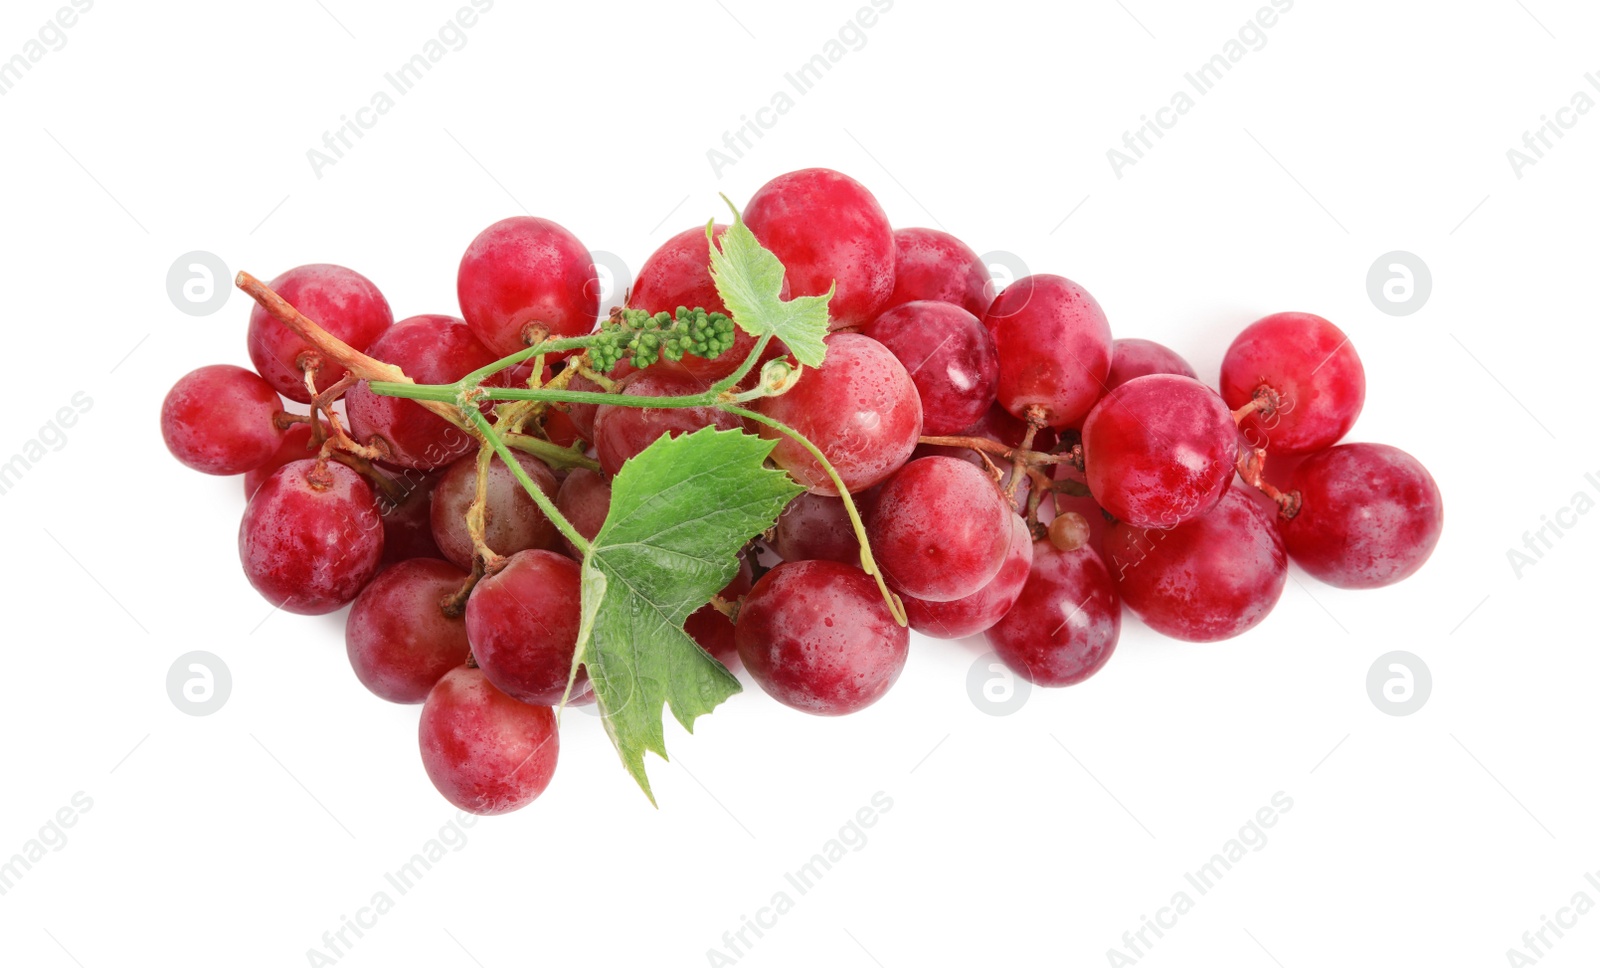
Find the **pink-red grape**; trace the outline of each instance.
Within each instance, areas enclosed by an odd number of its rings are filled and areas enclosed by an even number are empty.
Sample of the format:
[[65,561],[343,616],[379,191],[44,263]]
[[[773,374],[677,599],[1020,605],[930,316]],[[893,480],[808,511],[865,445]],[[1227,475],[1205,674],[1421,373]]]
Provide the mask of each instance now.
[[[370,443],[373,436],[381,436],[390,449],[384,462],[406,468],[429,469],[440,467],[476,449],[474,440],[469,434],[411,400],[374,394],[363,380],[347,393],[345,399],[351,431],[357,438]],[[462,320],[446,315],[414,316],[396,323],[367,349],[369,356],[398,366],[418,384],[449,384],[492,362],[497,358],[477,339]]]
[[[580,621],[581,568],[574,560],[552,551],[530,550],[514,554],[500,571],[481,580],[471,594],[466,607],[466,627],[474,658],[495,687],[518,701],[540,705],[557,705],[565,693],[577,644]],[[580,698],[591,691],[587,677],[581,669],[573,688],[573,698]]]
[[1396,583],[1417,571],[1433,552],[1442,531],[1443,501],[1435,480],[1415,458],[1396,448],[1382,444],[1356,443],[1337,446],[1309,457],[1290,475],[1289,489],[1300,492],[1301,504],[1294,517],[1277,521],[1290,556],[1308,572],[1323,581],[1342,588],[1374,588]]
[[794,296],[819,296],[836,287],[828,311],[834,328],[859,327],[870,321],[888,300],[895,286],[895,239],[886,215],[872,194],[856,180],[831,169],[811,168],[780,175],[763,185],[750,199],[742,215],[755,237],[781,261]]
[[1104,393],[1111,362],[1111,332],[1105,314],[1093,297],[1078,284],[1057,275],[1040,274],[1022,278],[1003,289],[988,309],[983,322],[995,340],[1000,364],[999,403],[1014,415],[1025,420],[1030,407],[1042,407],[1045,422],[1056,429],[1078,425]]
[[1284,545],[1259,497],[1242,487],[1231,487],[1216,507],[1199,517],[1169,529],[1147,529],[1121,521],[1111,527],[1105,537],[1105,552],[1124,602],[1153,629],[1171,637],[1188,641],[1215,641],[1238,635],[1260,623],[1278,602],[1287,578],[1287,560]]
[[[708,426],[714,426],[722,431],[742,428],[741,418],[710,406],[663,408],[635,407],[607,404],[599,407],[594,420],[595,443],[598,460],[607,474],[616,475],[625,462],[640,453],[665,434],[674,437]],[[621,394],[631,397],[681,397],[705,392],[710,385],[695,377],[652,366],[627,377]]]
[[[584,468],[574,468],[560,484],[555,500],[557,508],[583,537],[592,541],[601,529],[609,512],[611,497],[611,484],[603,474]],[[574,558],[582,558],[578,550],[563,534],[562,544]]]
[[[559,533],[509,469],[497,456],[490,461],[487,488],[485,540],[491,550],[504,557],[529,549],[552,549],[558,547]],[[475,497],[477,477],[475,455],[461,458],[446,471],[433,494],[430,517],[434,539],[445,558],[463,568],[471,569],[474,550],[466,519],[467,512]],[[519,452],[514,455],[520,466],[544,493],[553,500],[559,485],[548,467],[532,456]]]
[[[837,333],[827,338],[827,356],[821,368],[805,370],[789,392],[760,400],[755,409],[797,430],[822,451],[852,493],[864,490],[883,480],[906,462],[921,435],[922,413],[916,386],[902,364],[880,342],[859,334]],[[778,440],[772,459],[815,494],[837,493],[821,464],[801,445],[775,429],[762,425],[757,428],[762,437]]]
[[1063,552],[1047,541],[1034,542],[1031,571],[1014,605],[999,621],[985,632],[986,640],[1009,669],[1026,681],[1045,686],[1069,686],[1083,681],[1099,671],[1111,657],[1120,636],[1121,611],[1114,583],[1101,558],[1088,547]]
[[978,591],[961,599],[945,602],[929,602],[902,595],[911,628],[932,638],[955,639],[983,632],[995,624],[1009,612],[1019,597],[1030,573],[1033,557],[1033,541],[1026,524],[1019,515],[1011,514],[1012,542],[1006,558],[997,574]]
[[279,467],[292,462],[317,457],[317,448],[312,445],[312,425],[306,421],[290,425],[284,432],[277,450],[266,462],[244,473],[242,479],[246,500],[250,498],[264,481]]
[[885,310],[862,333],[880,342],[892,352],[909,373],[918,390],[923,416],[923,433],[929,435],[954,434],[981,418],[994,402],[1000,378],[999,363],[992,339],[978,318],[956,304],[934,301],[913,301]]
[[526,348],[525,329],[534,324],[544,327],[552,338],[587,335],[595,326],[599,309],[599,277],[587,248],[570,232],[551,220],[520,215],[497,222],[478,235],[464,253],[458,270],[457,289],[463,316],[474,334],[497,356],[507,356]]
[[[734,622],[709,602],[691,614],[684,624],[685,631],[708,653],[726,666],[731,666],[737,657]],[[747,595],[752,589],[753,572],[747,558],[741,555],[738,571],[718,595],[726,602],[735,602]]]
[[495,688],[481,670],[461,666],[449,672],[433,687],[424,705],[419,727],[419,741],[424,769],[440,793],[457,808],[479,815],[504,814],[528,805],[546,789],[558,762],[559,741],[552,709],[518,702]]
[[392,478],[399,493],[394,497],[380,490],[376,492],[377,505],[382,516],[385,539],[383,561],[391,563],[418,558],[442,558],[433,536],[431,517],[431,497],[443,476],[442,472],[405,471]]
[[[315,264],[294,268],[270,282],[271,289],[320,327],[358,351],[365,351],[394,321],[388,302],[370,280],[352,270],[335,265]],[[310,403],[301,362],[316,350],[258,305],[251,312],[248,328],[248,351],[256,371],[284,396],[301,403]],[[347,374],[343,367],[323,358],[315,379],[319,391],[333,386]]]
[[746,668],[766,692],[785,705],[816,715],[840,715],[858,711],[880,699],[898,678],[908,655],[909,634],[896,623],[873,580],[859,569],[828,560],[784,563],[762,576],[745,600],[736,625],[737,650]]
[[283,406],[276,390],[258,375],[240,367],[222,364],[202,367],[182,377],[167,394],[161,409],[161,431],[168,450],[184,465],[204,473],[223,476],[246,473],[271,461],[283,442],[284,432],[273,419]]
[[895,285],[882,311],[917,300],[935,300],[959,306],[975,317],[982,318],[995,296],[995,287],[989,269],[971,248],[951,234],[932,228],[902,228],[893,231],[895,247]]
[[1149,340],[1134,338],[1115,339],[1112,344],[1112,361],[1110,370],[1105,382],[1106,391],[1109,392],[1137,377],[1154,374],[1173,374],[1197,379],[1197,375],[1192,366],[1178,354],[1162,344]]
[[976,466],[953,458],[934,456],[910,462],[885,482],[866,524],[871,547],[888,583],[897,591],[924,601],[950,602],[975,594],[994,578],[1005,561],[1012,542],[1014,515],[992,480]]
[[1177,375],[1158,374],[1133,379],[1105,397],[1090,414],[1082,430],[1085,473],[1089,489],[1099,504],[1114,516],[1140,528],[1169,527],[1202,515],[1216,505],[1234,476],[1239,438],[1231,413],[1220,396],[1195,380]]
[[357,678],[375,695],[394,703],[422,703],[438,679],[467,660],[469,651],[466,627],[463,617],[446,615],[441,603],[461,588],[468,573],[447,562],[422,557],[401,562],[376,577],[357,598],[347,618],[345,635],[348,656]]
[[1254,447],[1266,447],[1274,454],[1307,454],[1332,446],[1350,430],[1359,415],[1366,395],[1364,368],[1347,336],[1327,319],[1309,313],[1287,312],[1270,315],[1246,327],[1230,346],[1222,362],[1220,387],[1222,396],[1232,410],[1246,405],[1261,386],[1270,387],[1280,398],[1276,414],[1266,418],[1254,413],[1247,416],[1242,426]]
[[[843,502],[838,496],[805,492],[793,499],[778,518],[771,548],[787,562],[820,559],[860,565],[860,543]],[[868,491],[854,496],[859,514],[866,517]]]
[[372,491],[360,474],[339,463],[307,459],[282,466],[251,496],[237,534],[241,563],[251,584],[269,601],[283,610],[301,614],[326,614],[352,601],[377,571],[383,553],[384,531]]

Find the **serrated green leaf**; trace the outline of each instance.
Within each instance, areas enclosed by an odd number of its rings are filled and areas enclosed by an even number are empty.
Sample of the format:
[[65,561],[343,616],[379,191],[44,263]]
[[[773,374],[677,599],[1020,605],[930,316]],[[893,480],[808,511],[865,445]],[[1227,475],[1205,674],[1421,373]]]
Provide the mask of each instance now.
[[828,304],[834,293],[834,286],[823,296],[802,296],[787,300],[780,299],[785,269],[775,255],[760,245],[730,201],[735,219],[719,239],[712,238],[712,227],[708,224],[707,233],[711,241],[711,271],[717,290],[734,321],[749,334],[759,337],[770,333],[784,342],[800,363],[812,367],[821,366],[827,350],[823,339],[829,332]]
[[694,719],[741,690],[738,680],[683,632],[684,621],[731,580],[738,568],[737,555],[747,542],[771,526],[788,502],[802,490],[786,474],[763,465],[775,443],[741,432],[707,428],[675,438],[663,437],[625,465],[613,481],[611,508],[583,563],[583,615],[575,661],[586,666],[608,731],[626,767],[654,803],[644,764],[647,749],[666,759],[663,705],[692,733]]

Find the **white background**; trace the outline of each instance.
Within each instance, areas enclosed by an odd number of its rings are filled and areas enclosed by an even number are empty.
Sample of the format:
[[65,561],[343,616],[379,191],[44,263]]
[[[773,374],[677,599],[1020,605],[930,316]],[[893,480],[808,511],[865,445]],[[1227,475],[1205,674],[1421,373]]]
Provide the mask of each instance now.
[[[199,319],[175,310],[164,281],[178,255],[201,249],[265,278],[301,262],[338,261],[372,276],[401,315],[455,311],[455,263],[478,229],[522,211],[552,218],[636,267],[658,242],[797,166],[834,166],[868,183],[897,225],[933,224],[1089,287],[1120,334],[1167,341],[1210,379],[1233,333],[1271,310],[1321,312],[1349,332],[1368,371],[1368,403],[1352,437],[1401,445],[1430,467],[1446,496],[1445,535],[1428,567],[1398,587],[1356,594],[1320,586],[1296,569],[1274,615],[1237,641],[1191,646],[1157,638],[1130,615],[1113,661],[1086,685],[1033,693],[1015,716],[986,716],[965,684],[982,644],[918,641],[899,686],[871,710],[838,721],[804,717],[749,689],[687,735],[669,725],[673,763],[650,760],[659,811],[632,787],[593,716],[567,716],[556,780],[532,808],[480,824],[340,960],[340,964],[496,967],[539,963],[700,965],[877,791],[894,801],[867,838],[755,944],[744,965],[1099,964],[1279,790],[1295,804],[1254,851],[1142,958],[1149,965],[1496,965],[1580,890],[1600,863],[1593,764],[1597,515],[1588,515],[1518,578],[1506,553],[1600,478],[1594,426],[1597,111],[1517,178],[1505,153],[1588,82],[1600,12],[1580,2],[1300,2],[1147,156],[1117,179],[1105,154],[1251,18],[1254,2],[899,3],[740,160],[717,176],[706,154],[852,18],[855,2],[772,5],[749,0],[541,5],[502,1],[342,161],[315,177],[305,154],[438,32],[457,6],[442,2],[99,3],[0,100],[0,253],[7,307],[0,461],[21,449],[81,389],[94,406],[1,500],[6,673],[0,689],[0,860],[21,847],[79,790],[94,800],[66,840],[0,898],[3,961],[20,966],[300,965],[454,814],[419,769],[414,710],[371,698],[348,671],[338,617],[272,616],[235,565],[240,482],[188,473],[163,451],[155,417],[169,384],[202,363],[246,363],[243,296]],[[1380,253],[1416,252],[1433,271],[1432,299],[1414,316],[1389,317],[1368,300],[1365,275]],[[169,701],[164,677],[176,656],[213,651],[232,669],[232,698],[214,716],[189,717]],[[1386,716],[1367,696],[1368,666],[1395,648],[1416,653],[1432,670],[1433,696],[1414,716]],[[22,50],[57,5],[15,0],[0,10],[0,59]],[[1587,914],[1540,964],[1590,965],[1600,953],[1600,913]]]

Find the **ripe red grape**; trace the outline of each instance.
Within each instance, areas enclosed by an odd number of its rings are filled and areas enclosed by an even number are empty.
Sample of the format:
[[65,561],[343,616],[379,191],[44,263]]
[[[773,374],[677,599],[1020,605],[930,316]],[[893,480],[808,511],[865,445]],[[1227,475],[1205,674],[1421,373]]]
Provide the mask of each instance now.
[[[628,306],[652,313],[663,312],[673,313],[679,308],[701,308],[708,312],[728,313],[709,271],[710,248],[704,225],[697,225],[674,235],[651,255],[640,270],[628,300]],[[710,384],[734,371],[749,354],[757,339],[736,325],[734,346],[711,361],[688,353],[679,362],[663,358],[656,366],[687,373]],[[791,297],[787,276],[779,295],[783,300]],[[713,230],[719,239],[728,226],[718,223]]]
[[325,614],[351,602],[377,571],[383,553],[384,531],[371,488],[358,473],[339,463],[305,459],[282,466],[251,496],[237,534],[241,563],[251,584],[269,601],[287,611],[302,614]]
[[[685,623],[684,629],[706,652],[726,666],[731,666],[737,656],[735,625],[727,616],[713,605],[708,603],[691,614]],[[753,571],[747,558],[741,555],[738,571],[718,595],[726,602],[735,602],[747,595],[752,589]]]
[[1260,623],[1277,603],[1287,579],[1287,560],[1283,542],[1272,524],[1271,515],[1254,493],[1241,487],[1231,487],[1216,507],[1202,516],[1166,530],[1142,528],[1123,521],[1111,526],[1104,539],[1106,554],[1123,600],[1153,629],[1171,637],[1189,641],[1216,641],[1240,634]]
[[[793,499],[778,518],[771,547],[784,561],[830,560],[859,566],[861,559],[860,543],[841,498],[836,495],[814,494],[806,491]],[[855,497],[858,514],[867,515],[867,491]]]
[[1189,378],[1166,373],[1136,378],[1105,397],[1090,414],[1082,430],[1085,472],[1089,489],[1099,504],[1114,516],[1140,528],[1172,526],[1204,514],[1218,503],[1235,473],[1239,437],[1230,411],[1216,392]]
[[[475,449],[473,437],[410,399],[375,395],[364,381],[351,389],[345,398],[351,431],[357,438],[370,443],[373,436],[381,436],[390,448],[384,462],[406,468],[429,469],[440,467]],[[368,348],[368,356],[397,365],[418,384],[449,384],[497,359],[474,335],[462,320],[445,315],[421,315],[397,322]]]
[[1372,588],[1393,584],[1413,574],[1429,558],[1439,539],[1443,522],[1442,498],[1434,479],[1416,459],[1396,448],[1382,444],[1358,443],[1337,446],[1308,457],[1290,476],[1289,488],[1301,494],[1301,506],[1294,517],[1277,521],[1290,556],[1309,573],[1327,583],[1344,588]]
[[999,571],[986,585],[969,596],[949,602],[927,602],[907,596],[902,597],[911,628],[930,637],[942,639],[961,638],[987,630],[1008,613],[1016,602],[1030,573],[1033,559],[1033,541],[1027,525],[1019,515],[1011,514],[1012,537],[1009,551]]
[[[611,483],[602,473],[583,468],[576,468],[570,471],[559,487],[555,500],[557,509],[583,537],[592,541],[601,529],[609,512],[611,497]],[[562,544],[574,558],[582,558],[578,550],[562,535]]]
[[[507,466],[496,456],[490,461],[487,488],[485,541],[495,553],[506,557],[527,549],[550,549],[558,547],[559,532],[538,507]],[[434,539],[445,558],[463,568],[471,568],[474,551],[466,520],[467,512],[475,496],[477,477],[475,455],[459,459],[445,473],[433,495],[430,515]],[[553,499],[558,489],[556,479],[547,466],[532,456],[520,452],[513,454],[521,467],[546,495]]]
[[978,318],[960,306],[938,301],[912,301],[883,312],[862,332],[886,346],[906,368],[917,388],[923,412],[923,433],[930,435],[953,434],[979,420],[994,402],[1000,377],[998,359],[992,339]]
[[1006,558],[1013,538],[1012,512],[992,480],[979,468],[954,458],[933,456],[912,461],[884,482],[866,527],[873,553],[888,583],[896,590],[924,601],[950,602],[976,593],[995,577]]
[[463,617],[446,615],[441,603],[460,589],[468,574],[446,561],[421,558],[403,561],[376,577],[355,600],[347,619],[345,635],[348,656],[357,678],[376,696],[397,703],[422,703],[438,679],[465,662],[469,652],[466,626]]
[[[741,418],[709,406],[665,408],[630,407],[607,404],[599,407],[595,417],[594,426],[597,457],[607,474],[616,475],[625,462],[640,453],[664,434],[674,437],[708,426],[714,426],[722,431],[742,428]],[[706,392],[710,385],[681,371],[676,373],[653,366],[629,376],[624,382],[622,394],[631,397],[680,397]]]
[[[806,370],[788,393],[759,400],[755,409],[794,428],[822,451],[852,493],[871,488],[905,463],[921,435],[922,414],[916,386],[902,364],[881,343],[860,334],[837,333],[827,338],[827,356],[822,368]],[[757,428],[761,436],[778,441],[772,455],[774,461],[815,494],[836,492],[821,464],[798,443],[764,424]]]
[[293,423],[284,432],[277,450],[266,462],[244,473],[242,479],[246,499],[252,496],[262,483],[278,468],[288,463],[317,456],[317,448],[312,445],[312,425],[308,422]]
[[[364,351],[394,322],[389,304],[374,284],[359,273],[336,265],[317,264],[295,268],[274,279],[269,285],[272,290],[323,329],[358,351]],[[253,307],[248,326],[248,351],[256,371],[284,396],[301,403],[310,403],[301,366],[303,355],[317,353],[311,346],[260,307]],[[344,367],[324,358],[315,380],[319,391],[332,386],[346,375]]]
[[1112,364],[1105,383],[1107,393],[1137,377],[1154,374],[1173,374],[1197,379],[1197,375],[1192,366],[1178,354],[1162,344],[1149,340],[1133,338],[1115,339],[1112,344]]
[[419,740],[424,768],[439,792],[457,808],[479,815],[504,814],[528,805],[546,789],[555,769],[560,745],[554,716],[551,708],[520,703],[497,690],[480,670],[461,666],[449,672],[433,687],[424,705],[419,727]]
[[1289,312],[1272,314],[1246,327],[1229,347],[1222,364],[1220,390],[1228,406],[1235,410],[1247,404],[1260,386],[1269,386],[1280,398],[1276,414],[1265,419],[1252,412],[1241,425],[1254,447],[1267,447],[1276,455],[1308,454],[1332,446],[1350,430],[1359,415],[1365,396],[1365,373],[1359,358],[1345,334],[1325,318],[1307,313]]
[[1042,407],[1046,424],[1058,428],[1078,425],[1104,393],[1111,362],[1111,332],[1105,314],[1093,297],[1078,284],[1057,275],[1040,274],[1022,278],[1003,289],[988,309],[983,322],[995,340],[1000,363],[999,403],[1015,416],[1025,419],[1030,406]]
[[985,633],[986,640],[1009,669],[1026,681],[1045,686],[1068,686],[1082,682],[1100,670],[1110,658],[1120,637],[1121,611],[1114,583],[1102,559],[1088,547],[1063,552],[1048,541],[1034,542],[1031,571],[1013,607]]
[[932,228],[904,228],[893,231],[895,247],[895,281],[893,290],[882,310],[919,300],[935,300],[959,306],[976,317],[983,317],[994,297],[995,287],[989,269],[971,248],[951,234]]
[[736,626],[737,650],[748,671],[766,692],[785,705],[816,715],[840,715],[858,711],[880,699],[899,677],[908,654],[909,632],[895,622],[874,581],[860,569],[828,560],[781,564],[760,579],[744,601]]
[[859,327],[870,321],[887,301],[895,288],[895,240],[886,214],[871,193],[856,180],[831,169],[811,168],[782,174],[763,185],[750,199],[742,215],[755,237],[781,261],[794,296],[819,296],[836,287],[828,308],[833,328]]
[[431,503],[432,495],[443,476],[442,472],[421,472],[412,470],[402,472],[393,478],[400,493],[396,498],[380,491],[375,495],[382,518],[385,537],[383,561],[391,563],[418,558],[442,558],[433,536],[431,517]]
[[278,393],[256,373],[233,365],[212,365],[199,368],[181,378],[168,393],[162,405],[161,424],[162,436],[170,452],[184,465],[204,473],[223,476],[246,473],[270,461],[278,451],[285,435],[273,419],[282,408]]
[[[474,658],[495,687],[518,701],[540,705],[558,705],[566,689],[576,648],[580,624],[581,568],[574,560],[552,551],[532,550],[515,553],[500,571],[481,580],[467,601],[466,627]],[[572,690],[575,699],[591,691],[587,677],[581,669]]]
[[588,249],[573,235],[557,223],[542,218],[519,216],[496,222],[477,236],[462,257],[456,281],[462,314],[475,335],[497,356],[511,355],[527,347],[523,332],[531,323],[545,327],[552,338],[586,335],[595,327],[599,308],[599,278]]
[[[594,422],[599,405],[588,403],[572,403],[562,405],[581,439],[593,443],[595,439]],[[604,388],[580,374],[573,374],[568,385],[568,389],[576,392],[595,393],[604,392]]]

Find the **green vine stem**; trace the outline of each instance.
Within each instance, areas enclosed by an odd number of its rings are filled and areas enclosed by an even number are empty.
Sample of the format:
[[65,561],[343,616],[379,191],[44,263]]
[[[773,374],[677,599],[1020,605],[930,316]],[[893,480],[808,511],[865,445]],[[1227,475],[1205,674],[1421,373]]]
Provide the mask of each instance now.
[[554,468],[565,469],[573,469],[582,468],[597,471],[601,469],[599,462],[587,456],[575,447],[563,447],[543,438],[523,433],[506,433],[502,439],[508,446],[537,457]]
[[755,411],[731,404],[724,404],[719,407],[724,411],[767,426],[787,436],[804,447],[826,472],[842,500],[860,545],[862,569],[874,578],[895,620],[903,627],[909,624],[902,601],[888,586],[874,559],[864,525],[848,489],[835,469],[818,447],[802,434],[782,422]]

